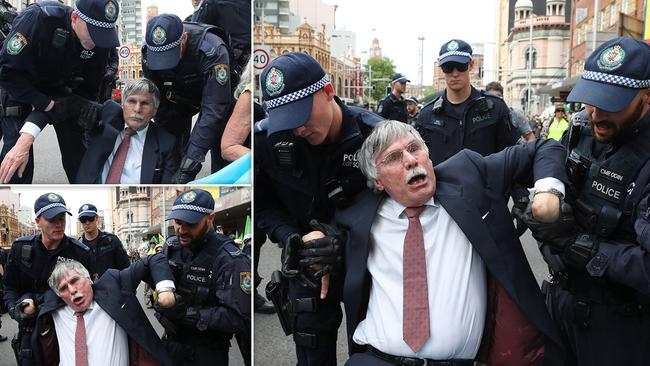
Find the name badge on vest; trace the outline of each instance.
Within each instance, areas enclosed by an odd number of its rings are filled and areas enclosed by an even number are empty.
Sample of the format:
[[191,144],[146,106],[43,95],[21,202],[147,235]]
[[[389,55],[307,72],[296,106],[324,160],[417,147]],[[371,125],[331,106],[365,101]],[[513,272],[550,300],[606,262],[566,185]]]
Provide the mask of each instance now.
[[600,167],[597,176],[592,181],[590,185],[591,189],[591,194],[616,204],[620,203],[624,196],[624,190],[622,186],[626,178],[621,174],[609,169],[605,167]]
[[358,155],[359,151],[358,151],[354,153],[344,153],[342,157],[342,161],[341,165],[342,167],[355,168],[359,168],[358,159]]
[[186,280],[191,283],[198,285],[204,285],[208,283],[209,276],[208,269],[201,267],[191,266],[189,271],[186,276]]
[[487,120],[491,119],[491,115],[488,111],[488,113],[483,114],[472,118],[472,123],[477,124]]

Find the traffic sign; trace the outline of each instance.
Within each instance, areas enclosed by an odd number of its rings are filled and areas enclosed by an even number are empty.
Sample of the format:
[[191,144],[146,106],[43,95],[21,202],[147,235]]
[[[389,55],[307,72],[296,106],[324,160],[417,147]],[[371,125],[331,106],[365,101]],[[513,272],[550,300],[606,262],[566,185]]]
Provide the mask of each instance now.
[[267,66],[270,61],[270,46],[264,45],[257,45],[254,51],[253,56],[253,62],[256,73],[260,72]]
[[119,56],[122,58],[127,58],[130,54],[130,48],[127,46],[121,46],[119,50]]

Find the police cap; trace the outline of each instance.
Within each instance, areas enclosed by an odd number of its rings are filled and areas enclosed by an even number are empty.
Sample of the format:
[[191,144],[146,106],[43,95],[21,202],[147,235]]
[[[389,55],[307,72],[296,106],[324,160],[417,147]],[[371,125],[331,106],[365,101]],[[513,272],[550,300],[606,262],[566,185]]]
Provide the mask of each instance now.
[[95,205],[91,204],[84,204],[79,208],[78,212],[78,216],[79,218],[86,217],[96,217],[97,215],[97,209]]
[[69,215],[71,215],[71,213],[66,206],[66,204],[62,196],[58,194],[49,192],[42,195],[35,201],[34,208],[35,215],[37,218],[42,215],[45,219],[49,221],[59,214],[65,212]]
[[397,82],[404,83],[411,82],[411,81],[407,79],[404,75],[400,73],[395,73],[397,74],[394,74],[391,80],[391,85]]
[[282,55],[271,61],[261,74],[260,80],[263,102],[268,114],[268,121],[267,136],[277,132],[297,128],[305,124],[309,118],[312,107],[313,94],[323,88],[330,80],[319,63],[308,54],[300,52],[293,52]]
[[172,14],[162,14],[152,18],[147,24],[145,39],[145,43],[147,48],[146,59],[147,67],[152,70],[168,70],[174,68],[180,60],[180,46],[184,32],[182,20],[177,16]]
[[418,101],[416,97],[412,96],[409,97],[404,100],[408,103],[413,103],[417,105],[418,103]]
[[195,224],[201,220],[206,215],[213,213],[215,204],[214,200],[209,192],[201,189],[191,189],[178,196],[175,200],[171,212],[168,218],[169,220],[173,219],[185,222],[191,224]]
[[453,39],[443,44],[439,52],[439,56],[438,60],[440,66],[448,62],[455,62],[464,64],[469,63],[472,59],[472,49],[470,45],[466,42],[462,40],[457,39]]
[[570,102],[579,102],[587,104],[608,112],[618,112],[624,109],[631,102],[641,89],[650,88],[650,45],[641,40],[625,37],[611,39],[604,43],[589,56],[585,63],[584,72],[566,99]]
[[119,15],[119,3],[115,0],[77,0],[75,11],[79,18],[86,22],[89,35],[97,47],[104,48],[118,47],[120,45],[118,35],[115,26],[116,21]]

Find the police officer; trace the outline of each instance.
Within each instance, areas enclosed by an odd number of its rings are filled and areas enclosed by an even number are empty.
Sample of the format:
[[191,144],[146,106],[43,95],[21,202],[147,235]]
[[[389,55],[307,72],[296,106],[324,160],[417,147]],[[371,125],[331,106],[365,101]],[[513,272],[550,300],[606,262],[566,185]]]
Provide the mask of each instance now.
[[[230,35],[233,58],[231,64],[233,68],[237,68],[237,75],[241,75],[244,68],[249,58],[251,50],[251,1],[245,0],[202,0],[198,6],[192,16],[192,21],[195,22],[214,25],[221,28]],[[237,82],[230,82],[235,85]]]
[[478,91],[470,84],[470,73],[473,69],[472,48],[462,40],[453,39],[442,45],[439,54],[439,64],[445,76],[446,86],[443,94],[422,108],[416,126],[429,148],[429,153],[434,165],[438,164],[464,148],[469,148],[485,156],[515,144],[518,138],[516,129],[511,124],[508,108],[501,98],[491,94]]
[[[4,142],[2,150],[2,170],[12,172],[5,179],[4,184],[11,178],[11,183],[30,183],[33,176],[33,142],[47,122],[53,123],[56,132],[64,169],[69,181],[73,181],[85,149],[81,143],[81,129],[76,122],[83,99],[96,101],[111,49],[119,46],[115,23],[119,15],[119,3],[115,0],[78,0],[74,9],[54,1],[44,1],[30,5],[15,18],[11,31],[0,53],[0,86],[3,90],[1,119]],[[23,121],[32,110],[47,112],[48,118],[44,121]]]
[[416,123],[420,112],[417,98],[413,96],[409,96],[411,97],[405,99],[407,112],[408,123],[414,127]]
[[250,310],[251,277],[250,258],[239,250],[231,239],[214,231],[213,227],[215,203],[210,193],[201,189],[191,189],[181,194],[174,202],[169,218],[173,223],[176,234],[176,240],[168,240],[164,250],[174,274],[177,298],[177,306],[170,311],[157,308],[157,317],[165,328],[164,342],[176,365],[227,365],[230,339],[234,334],[247,335],[250,347],[251,308]]
[[93,280],[99,278],[108,268],[123,269],[129,266],[130,262],[127,254],[122,243],[116,235],[99,230],[100,222],[96,206],[92,204],[83,204],[78,211],[78,219],[81,224],[83,231],[79,239],[89,248],[94,257],[96,271]]
[[573,357],[570,364],[587,365],[642,365],[650,363],[650,302],[649,238],[647,233],[650,228],[650,163],[650,116],[648,112],[650,99],[650,45],[640,40],[625,37],[609,40],[596,49],[586,60],[583,73],[566,100],[586,104],[585,112],[589,119],[588,125],[573,124],[562,140],[568,147],[567,171],[571,185],[566,199],[572,205],[572,213],[565,204],[561,219],[553,224],[541,225],[533,220],[527,220],[534,236],[543,243],[542,252],[551,266],[552,283],[542,286],[547,292],[547,305],[565,338]]
[[377,114],[378,114],[386,119],[396,120],[403,122],[408,122],[408,115],[406,107],[406,102],[402,95],[406,90],[406,85],[409,81],[402,73],[397,73],[393,75],[391,82],[391,92],[383,99],[379,103],[377,109]]
[[[361,108],[345,106],[334,94],[334,89],[323,69],[313,57],[301,52],[283,54],[269,63],[261,75],[260,80],[264,105],[268,112],[268,118],[258,123],[255,136],[255,222],[271,239],[284,246],[283,264],[285,275],[292,271],[289,252],[294,239],[317,231],[308,224],[312,218],[325,223],[330,220],[336,207],[346,206],[358,192],[365,188],[365,181],[358,165],[356,153],[366,137],[381,118]],[[288,293],[291,308],[290,323],[294,325],[292,330],[299,365],[336,365],[336,338],[342,315],[336,292],[341,291],[340,284],[330,286],[330,294],[321,300],[319,288],[305,287],[299,276],[290,278]],[[281,317],[286,310],[275,307]]]
[[5,289],[4,303],[11,317],[19,323],[18,335],[11,341],[19,365],[30,365],[34,362],[32,349],[27,335],[34,323],[38,306],[42,299],[42,295],[48,288],[47,280],[57,262],[75,259],[80,262],[88,269],[90,273],[94,273],[93,261],[89,248],[82,243],[65,235],[66,221],[66,215],[71,215],[62,196],[55,193],[47,193],[40,196],[34,204],[36,223],[41,233],[33,236],[22,237],[15,240],[10,251],[6,265],[4,281]]
[[[163,14],[152,18],[147,24],[146,43],[142,49],[143,75],[156,83],[163,97],[155,119],[161,126],[180,138],[180,147],[186,146],[180,168],[172,179],[174,183],[186,183],[193,179],[200,170],[208,149],[212,151],[211,160],[213,172],[225,166],[226,162],[220,156],[220,142],[232,105],[232,97],[230,75],[230,59],[228,46],[222,39],[217,28],[208,25],[182,22],[177,15]],[[200,113],[190,135],[192,115]]]

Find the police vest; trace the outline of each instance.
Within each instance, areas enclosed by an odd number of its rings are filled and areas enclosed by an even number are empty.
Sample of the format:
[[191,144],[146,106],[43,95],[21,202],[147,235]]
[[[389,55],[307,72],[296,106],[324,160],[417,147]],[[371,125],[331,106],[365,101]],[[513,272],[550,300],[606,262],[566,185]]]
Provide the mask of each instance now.
[[633,203],[626,199],[634,188],[634,182],[639,172],[646,163],[650,157],[650,128],[646,128],[633,135],[631,140],[622,146],[603,162],[597,162],[592,155],[592,148],[594,140],[590,126],[583,126],[580,132],[581,136],[576,147],[571,151],[570,160],[574,161],[581,160],[587,162],[586,173],[582,183],[570,177],[576,188],[582,187],[573,204],[576,219],[583,228],[603,239],[614,237],[631,242],[636,242],[636,234],[634,229],[633,210]]
[[[184,31],[188,33],[188,38],[184,55],[177,68],[169,70],[161,70],[155,71],[148,69],[145,61],[142,66],[146,73],[158,86],[162,86],[161,91],[162,98],[174,103],[188,105],[198,110],[201,104],[205,71],[201,69],[200,59],[201,61],[200,51],[206,52],[210,50],[202,50],[201,46],[207,34],[211,33],[220,37],[224,42],[229,51],[228,37],[220,28],[203,24],[188,22],[183,23]],[[146,54],[147,50],[145,44],[142,48],[143,60],[146,60]]]

